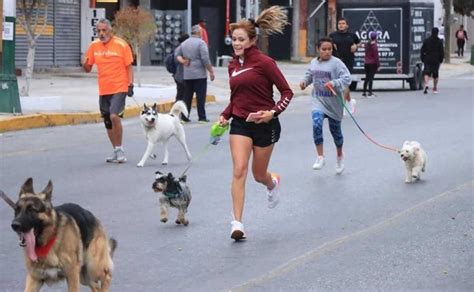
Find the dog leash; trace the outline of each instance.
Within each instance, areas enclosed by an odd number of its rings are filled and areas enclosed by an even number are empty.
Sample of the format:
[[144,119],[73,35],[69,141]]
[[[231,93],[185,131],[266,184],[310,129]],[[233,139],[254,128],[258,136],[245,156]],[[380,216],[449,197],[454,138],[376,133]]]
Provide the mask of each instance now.
[[[229,129],[229,126],[220,126],[219,123],[216,123],[211,126],[210,135],[210,140],[199,153],[194,161],[194,162],[200,159],[208,150],[211,144],[212,145],[217,145],[220,141],[220,139],[225,132]],[[187,166],[183,172],[180,177],[183,177],[192,165],[193,161],[190,161]]]
[[190,161],[181,175],[179,176],[180,178],[184,176],[187,172],[194,162],[198,161],[208,150],[211,143],[207,143],[199,153],[194,160]]
[[11,208],[15,209],[16,204],[1,190],[0,191],[0,196]]
[[332,92],[332,94],[336,96],[343,107],[349,115],[354,123],[365,137],[374,144],[384,149],[396,152],[400,151],[396,148],[392,147],[383,145],[384,144],[379,143],[370,137],[361,127],[349,110],[345,105],[343,100],[341,96],[337,94],[334,88],[331,84],[328,84],[327,88]]
[[134,101],[138,107],[142,107],[141,106],[137,101],[134,96],[131,96],[131,97]]

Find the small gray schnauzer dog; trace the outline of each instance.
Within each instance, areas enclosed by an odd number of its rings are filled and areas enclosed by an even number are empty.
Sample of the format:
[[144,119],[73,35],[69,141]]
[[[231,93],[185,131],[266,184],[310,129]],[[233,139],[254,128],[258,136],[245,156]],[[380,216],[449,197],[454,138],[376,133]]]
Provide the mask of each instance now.
[[156,170],[156,175],[154,183],[152,185],[152,189],[157,192],[161,193],[159,200],[160,204],[160,221],[164,223],[168,222],[168,207],[178,208],[178,215],[176,220],[176,224],[182,224],[186,226],[190,223],[185,217],[189,205],[191,201],[191,193],[189,188],[186,184],[186,176],[175,178],[170,172],[166,175]]

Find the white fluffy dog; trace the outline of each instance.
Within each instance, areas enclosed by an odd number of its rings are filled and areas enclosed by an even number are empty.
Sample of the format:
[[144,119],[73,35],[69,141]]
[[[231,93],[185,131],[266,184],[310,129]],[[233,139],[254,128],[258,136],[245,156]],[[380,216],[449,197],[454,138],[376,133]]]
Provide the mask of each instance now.
[[186,117],[188,113],[186,106],[183,101],[178,101],[173,106],[168,114],[162,114],[157,112],[157,107],[156,102],[152,107],[148,107],[145,103],[140,117],[142,124],[148,143],[146,150],[141,160],[137,165],[137,167],[143,167],[148,157],[155,157],[152,153],[154,146],[160,141],[164,147],[164,156],[162,164],[168,164],[168,149],[167,144],[169,139],[173,136],[175,136],[184,149],[186,153],[188,160],[191,160],[191,155],[186,143],[184,128],[180,121],[180,114],[183,113]]
[[405,182],[407,183],[411,183],[413,179],[418,180],[421,178],[421,172],[425,172],[426,164],[427,160],[427,156],[425,152],[421,147],[420,143],[416,141],[405,141],[403,145],[402,149],[399,150],[400,155],[405,164],[406,169],[406,173]]

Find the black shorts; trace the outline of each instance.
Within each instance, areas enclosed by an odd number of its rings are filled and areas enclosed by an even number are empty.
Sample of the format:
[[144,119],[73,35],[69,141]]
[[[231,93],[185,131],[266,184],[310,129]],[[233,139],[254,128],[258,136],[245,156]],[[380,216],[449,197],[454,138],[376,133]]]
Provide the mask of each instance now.
[[423,75],[427,75],[434,78],[438,78],[439,76],[439,72],[440,64],[434,64],[424,63],[423,74]]
[[117,93],[109,95],[101,95],[99,98],[100,111],[103,118],[104,116],[105,115],[116,114],[122,117],[123,115],[124,110],[125,106],[126,92],[119,92],[121,93]]
[[243,118],[233,117],[230,130],[230,135],[240,135],[245,136],[251,138],[254,146],[262,147],[266,147],[271,145],[279,141],[281,131],[281,127],[278,119],[273,119],[268,123],[264,123],[258,124],[251,122],[247,122]]

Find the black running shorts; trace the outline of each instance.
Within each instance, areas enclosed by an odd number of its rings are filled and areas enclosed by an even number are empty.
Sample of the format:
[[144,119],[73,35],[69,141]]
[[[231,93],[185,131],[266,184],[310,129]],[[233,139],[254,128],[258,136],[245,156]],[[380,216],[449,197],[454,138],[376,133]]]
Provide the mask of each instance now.
[[439,76],[439,71],[440,65],[439,63],[435,64],[425,63],[424,62],[423,75],[427,75],[434,78],[438,78]]
[[262,147],[266,147],[271,145],[279,141],[281,131],[281,127],[278,119],[273,119],[268,123],[264,123],[258,124],[251,122],[247,122],[243,118],[233,117],[230,130],[230,135],[240,135],[248,137],[252,139],[254,146]]

